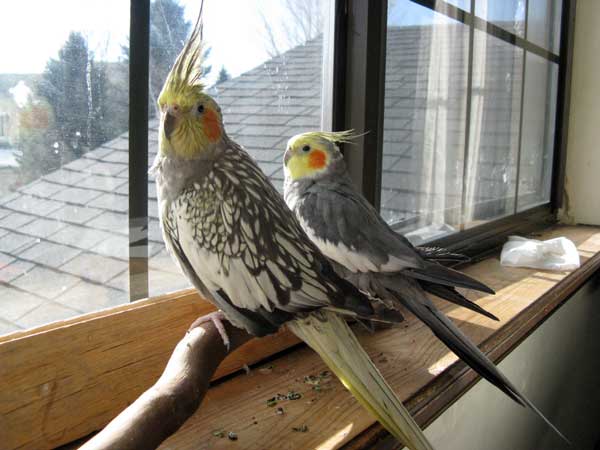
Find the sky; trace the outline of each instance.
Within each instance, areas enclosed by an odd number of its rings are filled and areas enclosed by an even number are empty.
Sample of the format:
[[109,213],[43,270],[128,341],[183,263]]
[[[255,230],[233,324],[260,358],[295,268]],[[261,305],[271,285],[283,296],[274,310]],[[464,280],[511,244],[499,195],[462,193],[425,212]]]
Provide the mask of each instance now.
[[[129,0],[54,0],[50,1],[32,0],[0,0],[0,40],[3,44],[0,53],[0,73],[42,73],[49,58],[55,58],[71,31],[78,31],[87,37],[90,49],[101,60],[116,61],[121,55],[121,45],[126,44],[129,31]],[[268,19],[282,50],[286,49],[286,41],[283,30],[290,18],[281,0],[206,0],[204,8],[204,37],[212,49],[209,62],[213,67],[213,78],[223,64],[233,77],[251,69],[270,58],[265,48],[266,32],[260,12]],[[200,2],[196,0],[178,0],[185,9],[186,18],[193,23],[197,15]],[[320,0],[323,5],[329,4],[329,0]]]
[[37,73],[42,72],[48,59],[52,57],[56,58],[59,50],[68,37],[70,31],[81,31],[89,39],[91,49],[100,54],[107,52],[112,55],[119,54],[120,44],[126,42],[129,25],[129,2],[125,0],[55,0],[51,1],[29,0],[0,0],[0,43],[0,73]]
[[[117,61],[121,54],[121,45],[126,44],[129,31],[129,0],[0,0],[0,40],[2,44],[0,52],[0,73],[42,73],[49,58],[55,58],[71,31],[80,31],[88,38],[89,46],[99,60]],[[212,48],[209,64],[213,66],[212,79],[223,65],[233,77],[249,70],[270,58],[266,50],[266,33],[261,13],[267,17],[282,51],[289,47],[284,31],[294,18],[283,6],[283,0],[205,0],[204,33],[207,42]],[[430,23],[434,20],[439,23],[440,15],[407,0],[391,0],[388,21],[390,25],[410,25]],[[519,9],[524,0],[476,0],[477,7],[489,3],[487,15],[489,19],[500,18],[505,19]],[[185,8],[186,18],[194,23],[200,4],[199,0],[178,0]],[[463,9],[471,0],[447,0]],[[330,0],[321,0],[322,7],[326,7]]]

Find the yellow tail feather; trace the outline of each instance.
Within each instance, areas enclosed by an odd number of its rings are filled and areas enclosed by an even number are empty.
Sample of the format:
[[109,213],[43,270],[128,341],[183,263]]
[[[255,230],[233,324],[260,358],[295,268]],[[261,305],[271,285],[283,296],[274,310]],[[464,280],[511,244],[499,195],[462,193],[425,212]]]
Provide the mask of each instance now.
[[322,310],[311,314],[306,318],[287,323],[288,327],[301,339],[317,352],[328,366],[362,405],[370,411],[387,430],[406,446],[412,450],[434,450],[421,430],[370,359],[345,321],[334,312]]

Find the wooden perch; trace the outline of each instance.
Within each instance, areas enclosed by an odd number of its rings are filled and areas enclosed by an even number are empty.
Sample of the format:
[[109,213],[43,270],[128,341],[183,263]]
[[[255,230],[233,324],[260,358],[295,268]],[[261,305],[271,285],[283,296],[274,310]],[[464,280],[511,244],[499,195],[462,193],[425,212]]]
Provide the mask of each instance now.
[[251,339],[249,334],[233,326],[227,321],[222,322],[230,339],[230,348],[229,353],[212,321],[190,329],[176,346],[159,380],[107,425],[104,429],[83,445],[80,450],[100,450],[117,449],[124,450],[155,449],[167,438],[178,430],[185,421],[194,414],[200,405],[208,388],[210,379],[219,365],[227,355]]

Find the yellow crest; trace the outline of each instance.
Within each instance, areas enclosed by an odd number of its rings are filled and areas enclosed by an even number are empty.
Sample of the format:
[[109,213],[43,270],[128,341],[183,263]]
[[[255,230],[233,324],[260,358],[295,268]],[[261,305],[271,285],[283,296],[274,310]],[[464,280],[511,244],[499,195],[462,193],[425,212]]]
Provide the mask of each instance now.
[[175,61],[166,79],[162,90],[158,100],[159,105],[167,103],[177,103],[184,108],[192,106],[198,94],[202,93],[204,87],[200,80],[202,73],[201,67],[203,50],[202,34],[203,26],[202,18],[203,2],[201,2],[200,11],[194,28],[190,36]]
[[355,133],[354,130],[345,130],[343,131],[332,132],[324,131],[318,131],[306,132],[301,134],[296,137],[299,138],[311,140],[316,139],[321,139],[335,144],[338,143],[352,143],[357,138],[367,133]]

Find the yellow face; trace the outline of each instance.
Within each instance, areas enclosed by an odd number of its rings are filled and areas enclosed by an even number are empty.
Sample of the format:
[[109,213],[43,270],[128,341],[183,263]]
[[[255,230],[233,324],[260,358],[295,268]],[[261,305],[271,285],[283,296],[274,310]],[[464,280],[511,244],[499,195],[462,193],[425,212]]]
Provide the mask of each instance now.
[[297,180],[305,178],[312,178],[326,171],[331,159],[331,154],[329,146],[334,145],[326,140],[304,135],[299,135],[290,139],[284,157],[284,161],[285,169],[292,180]]
[[160,149],[163,154],[173,153],[180,157],[189,159],[197,156],[221,139],[223,132],[222,118],[220,109],[214,100],[209,96],[203,93],[190,90],[190,92],[181,92],[174,94],[167,91],[160,94],[158,105],[161,112],[161,119],[159,135]]

